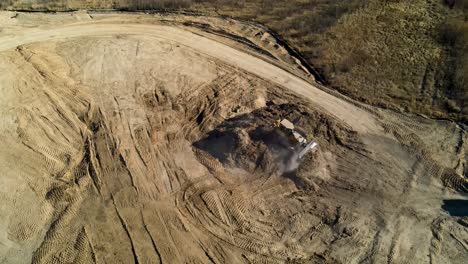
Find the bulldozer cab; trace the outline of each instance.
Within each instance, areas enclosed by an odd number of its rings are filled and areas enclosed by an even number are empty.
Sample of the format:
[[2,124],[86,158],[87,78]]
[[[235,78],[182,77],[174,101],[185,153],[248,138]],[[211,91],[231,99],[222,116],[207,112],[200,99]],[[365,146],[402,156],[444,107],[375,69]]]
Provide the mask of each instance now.
[[300,133],[295,130],[295,128],[294,124],[290,121],[286,119],[281,119],[283,120],[278,120],[276,125],[278,132],[288,139],[289,142],[294,146],[300,145],[304,145],[308,142],[307,141]]
[[298,151],[299,159],[306,155],[305,154],[316,147],[317,143],[314,141],[308,142],[306,138],[299,133],[295,128],[294,124],[290,121],[286,119],[281,119],[276,121],[276,129],[279,134],[288,140],[294,150]]

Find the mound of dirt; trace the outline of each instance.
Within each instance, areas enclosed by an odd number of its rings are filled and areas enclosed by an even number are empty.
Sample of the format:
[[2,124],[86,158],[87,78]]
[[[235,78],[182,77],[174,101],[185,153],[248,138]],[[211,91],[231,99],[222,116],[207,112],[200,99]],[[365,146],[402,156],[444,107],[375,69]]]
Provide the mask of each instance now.
[[[202,139],[194,143],[194,147],[201,149],[220,161],[226,167],[242,169],[252,175],[295,174],[301,162],[294,145],[278,132],[275,126],[277,121],[285,118],[300,126],[295,129],[310,139],[321,143],[320,148],[326,150],[334,148],[337,144],[342,145],[347,144],[354,135],[351,130],[337,124],[332,118],[304,106],[290,103],[278,105],[268,102],[266,107],[225,120]],[[313,151],[305,159],[319,167],[323,159],[320,151]]]

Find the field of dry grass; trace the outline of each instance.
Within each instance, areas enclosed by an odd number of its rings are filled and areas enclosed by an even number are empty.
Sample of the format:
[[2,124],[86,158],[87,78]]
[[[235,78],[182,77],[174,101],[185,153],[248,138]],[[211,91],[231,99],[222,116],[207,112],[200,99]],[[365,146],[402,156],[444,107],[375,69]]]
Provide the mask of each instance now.
[[468,106],[465,102],[468,95],[467,76],[467,38],[466,5],[459,0],[452,9],[439,0],[392,1],[357,0],[353,1],[295,1],[296,3],[281,1],[272,1],[264,5],[245,4],[239,8],[219,7],[216,13],[243,19],[251,19],[266,25],[281,35],[290,45],[298,50],[307,61],[317,69],[328,85],[349,96],[371,104],[408,112],[419,113],[438,118],[448,118],[465,122],[468,120]]
[[38,0],[32,1],[11,0],[0,3],[1,8],[32,10],[109,9],[134,10],[152,9],[163,10],[184,10],[231,17],[244,20],[250,20],[264,24],[283,37],[286,42],[300,53],[320,74],[327,85],[349,96],[371,104],[408,112],[414,112],[437,118],[447,118],[464,122],[468,121],[468,86],[466,78],[468,69],[467,62],[468,24],[466,20],[468,1],[464,0],[455,1],[455,5],[451,8],[441,0],[352,0],[348,1],[332,0],[247,0],[240,1],[228,0],[139,0],[135,1],[123,0],[112,1],[80,0]]
[[450,90],[453,92],[452,96],[458,99],[461,113],[466,123],[468,112],[468,34],[468,23],[467,19],[468,15],[468,1],[465,0],[463,3],[456,7],[464,13],[458,17],[451,17],[444,22],[440,27],[440,38],[442,42],[450,48],[447,58],[447,64],[446,64]]

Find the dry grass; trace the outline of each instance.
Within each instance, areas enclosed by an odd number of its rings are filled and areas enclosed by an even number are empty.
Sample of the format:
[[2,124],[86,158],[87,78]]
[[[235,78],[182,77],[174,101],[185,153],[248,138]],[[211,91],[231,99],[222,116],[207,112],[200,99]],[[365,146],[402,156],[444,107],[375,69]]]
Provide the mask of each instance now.
[[276,31],[303,55],[307,61],[319,71],[330,86],[352,97],[372,104],[403,111],[421,113],[432,117],[452,119],[467,122],[466,97],[467,91],[466,82],[466,49],[459,46],[468,43],[465,38],[460,37],[465,27],[453,25],[454,35],[460,38],[455,45],[440,41],[439,26],[445,23],[447,18],[465,24],[463,7],[466,15],[466,2],[458,1],[452,10],[440,0],[403,0],[381,1],[376,0],[336,1],[282,1],[272,1],[267,9],[249,6],[243,9],[229,9],[217,10],[219,14],[255,20],[266,25]]
[[[449,47],[449,55],[447,59],[447,74],[450,81],[449,86],[449,91],[451,96],[456,103],[451,104],[449,109],[460,113],[460,117],[464,122],[468,122],[468,42],[468,21],[460,17],[448,18],[439,28],[440,32],[441,42]],[[461,5],[458,7],[466,12],[468,5],[465,1],[465,5]]]
[[251,20],[264,24],[278,33],[294,48],[300,52],[308,62],[316,68],[328,85],[354,98],[376,105],[405,111],[421,113],[433,117],[454,119],[466,122],[468,118],[467,99],[467,28],[466,23],[468,0],[458,0],[452,9],[440,0],[292,0],[104,0],[64,0],[60,1],[48,0],[27,1],[23,0],[9,0],[0,3],[1,8],[13,7],[17,9],[54,10],[64,10],[84,8],[93,9],[111,9],[140,10],[144,9],[193,11],[228,16],[238,19]]

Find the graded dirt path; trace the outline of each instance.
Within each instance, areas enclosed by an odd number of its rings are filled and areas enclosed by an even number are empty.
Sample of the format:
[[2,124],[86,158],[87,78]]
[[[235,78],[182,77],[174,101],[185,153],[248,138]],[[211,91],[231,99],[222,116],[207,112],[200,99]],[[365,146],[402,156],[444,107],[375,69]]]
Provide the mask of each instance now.
[[[452,122],[431,120],[370,107],[320,89],[292,56],[261,27],[238,21],[198,16],[95,13],[33,14],[0,12],[0,263],[463,263],[468,258],[467,179],[468,136],[465,129]],[[281,118],[292,120],[303,134],[319,142],[319,148],[298,163],[289,146],[277,133],[273,124]]]

